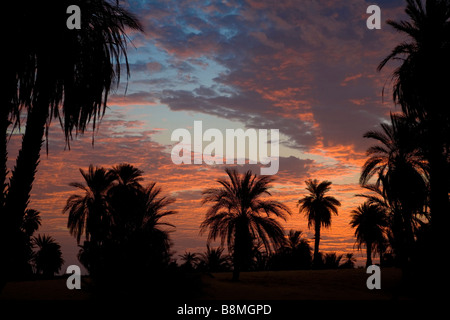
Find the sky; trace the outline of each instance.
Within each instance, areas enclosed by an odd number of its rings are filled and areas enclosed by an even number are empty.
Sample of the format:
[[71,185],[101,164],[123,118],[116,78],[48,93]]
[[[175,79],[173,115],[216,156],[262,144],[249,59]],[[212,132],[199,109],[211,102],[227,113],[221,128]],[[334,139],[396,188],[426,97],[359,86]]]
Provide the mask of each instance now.
[[[293,214],[283,225],[286,230],[302,230],[313,246],[314,230],[308,230],[306,218],[298,213],[297,201],[307,193],[304,182],[309,178],[332,181],[331,195],[342,201],[338,216],[333,216],[331,228],[322,232],[320,246],[321,252],[354,253],[359,265],[363,265],[365,252],[356,251],[354,230],[349,226],[351,211],[364,201],[355,195],[363,192],[358,183],[361,167],[366,159],[365,152],[372,142],[362,137],[365,132],[375,129],[399,108],[392,103],[390,87],[392,64],[380,73],[375,68],[402,38],[384,22],[389,19],[398,20],[404,17],[404,1],[385,1],[371,2],[360,0],[333,1],[329,0],[285,1],[162,1],[132,0],[121,3],[141,21],[144,33],[129,32],[128,56],[130,78],[123,77],[116,90],[110,94],[108,108],[98,128],[75,138],[67,149],[62,132],[56,121],[50,128],[47,155],[43,149],[29,207],[41,211],[42,223],[38,233],[51,235],[61,244],[65,263],[62,272],[71,264],[80,264],[76,257],[79,248],[67,228],[67,216],[62,210],[68,197],[78,191],[68,183],[83,181],[78,168],[86,169],[90,164],[107,167],[126,162],[144,171],[144,184],[155,182],[163,189],[163,193],[175,197],[177,201],[170,207],[178,212],[168,221],[177,227],[171,234],[175,259],[186,251],[201,252],[206,251],[206,235],[199,235],[199,226],[208,207],[201,205],[201,193],[205,188],[218,186],[216,179],[225,177],[224,165],[190,164],[174,165],[170,155],[175,142],[170,139],[173,131],[178,128],[193,130],[194,121],[202,121],[204,128],[231,129],[278,129],[280,133],[280,166],[273,183],[272,197],[288,205]],[[381,9],[382,29],[369,30],[366,26],[367,7],[376,3]],[[9,168],[13,167],[22,135],[16,131],[9,142]]]

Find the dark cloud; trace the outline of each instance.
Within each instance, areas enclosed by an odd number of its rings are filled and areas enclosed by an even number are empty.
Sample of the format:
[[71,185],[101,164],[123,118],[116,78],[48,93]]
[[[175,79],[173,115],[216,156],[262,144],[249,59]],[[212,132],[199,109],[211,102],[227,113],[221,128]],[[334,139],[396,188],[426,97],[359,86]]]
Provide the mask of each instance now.
[[[369,31],[365,26],[366,9],[369,4],[359,0],[342,2],[310,1],[306,3],[294,1],[282,1],[274,3],[247,1],[233,1],[228,4],[179,1],[147,4],[139,13],[145,20],[146,37],[171,57],[167,68],[178,71],[178,79],[171,78],[165,82],[152,78],[151,101],[156,98],[174,110],[188,110],[206,113],[229,119],[239,120],[251,127],[278,128],[289,137],[288,143],[293,147],[305,150],[314,146],[320,141],[324,145],[353,145],[359,152],[366,148],[362,135],[364,131],[378,123],[381,117],[386,116],[386,108],[382,106],[381,95],[383,76],[375,72],[377,64],[393,45],[395,39],[389,30]],[[201,63],[202,59],[209,59],[227,70],[214,78],[212,83],[202,83],[194,61]],[[397,6],[382,4],[383,16],[395,18],[400,11]],[[193,90],[180,88],[180,82],[194,85]],[[139,68],[148,70],[148,64],[141,64]]]

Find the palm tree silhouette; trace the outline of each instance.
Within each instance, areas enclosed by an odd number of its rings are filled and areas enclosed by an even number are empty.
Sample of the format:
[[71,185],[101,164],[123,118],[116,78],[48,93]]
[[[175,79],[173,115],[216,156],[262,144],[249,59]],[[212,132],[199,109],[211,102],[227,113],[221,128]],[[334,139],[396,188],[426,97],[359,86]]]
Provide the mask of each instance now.
[[287,237],[286,246],[293,260],[297,265],[297,268],[305,269],[310,267],[311,259],[311,252],[312,250],[307,239],[303,237],[303,232],[299,230],[290,230]]
[[353,269],[355,265],[356,261],[356,258],[355,258],[353,253],[346,253],[344,257],[345,259],[343,263],[342,263],[340,267],[346,269]]
[[31,262],[32,264],[34,242],[33,238],[33,234],[37,231],[41,224],[40,212],[36,210],[32,209],[27,209],[24,216],[22,221],[21,228],[22,235],[21,240],[23,245],[21,247],[22,251],[15,254],[20,255],[22,263],[18,267],[22,268],[20,272],[24,276],[32,274],[32,269]]
[[325,268],[330,269],[335,269],[339,268],[340,262],[342,259],[343,255],[338,255],[334,252],[330,252],[332,253],[326,253],[323,258],[323,263]]
[[390,60],[399,60],[402,64],[393,72],[393,98],[395,102],[401,105],[403,111],[408,118],[419,122],[424,143],[420,144],[429,163],[430,187],[430,206],[434,239],[435,258],[446,249],[446,229],[449,223],[450,204],[449,200],[450,182],[449,150],[450,142],[450,110],[447,106],[448,99],[447,94],[449,84],[450,62],[448,58],[450,54],[449,29],[450,5],[449,1],[428,0],[424,3],[418,0],[407,0],[407,5],[405,11],[410,20],[397,22],[393,21],[387,21],[394,29],[407,36],[408,41],[404,41],[395,47],[389,55],[377,66],[380,71]]
[[[363,187],[372,192],[373,196],[366,197],[372,203],[382,206],[389,215],[389,222],[393,235],[391,243],[403,268],[407,265],[414,244],[414,232],[418,219],[426,216],[426,208],[428,201],[428,174],[429,168],[422,151],[416,144],[421,138],[416,124],[414,124],[403,115],[391,115],[391,124],[381,123],[382,131],[369,131],[363,137],[374,139],[378,143],[367,150],[368,159],[363,166],[360,182]],[[369,183],[373,176],[377,178],[374,184]]]
[[271,217],[271,214],[285,220],[290,211],[284,204],[274,200],[264,199],[263,196],[270,196],[269,188],[273,179],[268,176],[257,176],[248,171],[244,174],[240,174],[234,169],[227,168],[225,171],[229,178],[216,180],[222,186],[218,188],[211,188],[204,190],[202,204],[211,203],[211,207],[207,211],[205,219],[200,226],[200,233],[205,232],[209,227],[208,241],[214,240],[219,236],[223,245],[226,241],[233,258],[233,280],[237,281],[241,270],[247,268],[250,263],[252,249],[256,240],[260,240],[267,251],[271,253],[271,247],[279,247],[285,242],[283,228],[277,220]]
[[86,240],[81,247],[78,258],[94,277],[105,279],[110,275],[121,273],[137,274],[151,268],[158,268],[169,262],[171,244],[168,231],[163,226],[174,227],[171,223],[161,221],[164,217],[177,213],[166,208],[176,200],[170,197],[161,195],[162,191],[154,182],[145,187],[140,184],[142,180],[142,171],[128,164],[121,164],[109,170],[102,168],[90,166],[87,172],[79,169],[86,183],[71,183],[71,185],[83,191],[83,194],[74,194],[69,197],[62,212],[68,212],[68,227],[71,234],[76,238],[78,243],[84,233]]
[[305,182],[307,186],[305,189],[309,191],[309,195],[307,195],[298,201],[297,205],[299,208],[299,213],[304,213],[308,221],[308,228],[314,227],[315,235],[313,266],[318,267],[322,261],[319,252],[320,233],[321,227],[328,228],[331,226],[331,213],[338,215],[338,208],[341,204],[337,199],[331,196],[327,196],[326,193],[330,191],[332,182],[328,181],[323,181],[319,183],[317,179],[312,180],[310,179]]
[[366,267],[372,265],[372,256],[379,246],[382,246],[385,240],[384,234],[384,230],[387,226],[387,222],[385,212],[381,206],[366,201],[365,203],[361,205],[356,209],[352,210],[352,217],[350,223],[351,227],[355,229],[355,234],[359,250],[364,243],[366,248],[367,258],[366,263]]
[[[21,219],[25,212],[38,164],[44,136],[47,137],[51,119],[58,119],[62,127],[67,145],[72,137],[72,132],[83,133],[88,123],[92,123],[94,130],[105,111],[108,96],[111,90],[120,80],[120,66],[123,61],[129,74],[126,47],[127,42],[126,29],[143,30],[136,18],[120,6],[118,0],[115,5],[105,0],[91,0],[88,5],[80,3],[83,12],[80,30],[69,30],[66,26],[66,8],[74,2],[62,0],[48,6],[32,1],[19,2],[11,12],[11,25],[16,27],[11,29],[14,33],[12,37],[12,66],[7,69],[7,87],[16,87],[15,91],[10,89],[6,97],[8,113],[2,112],[7,122],[10,113],[17,114],[25,108],[27,112],[26,128],[15,166],[12,172],[4,205],[5,217],[4,225],[11,237],[17,238]],[[11,245],[11,258],[4,264],[10,265],[15,262],[14,253],[18,249]],[[4,149],[2,145],[0,156],[4,157]],[[2,171],[0,178],[7,177]],[[3,135],[0,142],[5,143]],[[4,117],[0,123],[6,123]],[[0,170],[4,170],[2,161]]]
[[211,272],[218,272],[228,270],[229,266],[229,257],[223,254],[224,248],[222,247],[215,248],[211,248],[209,244],[207,244],[207,251],[201,254],[200,255],[201,264],[205,267],[206,271]]
[[[131,236],[129,241],[131,248],[135,248],[135,253],[137,257],[144,255],[144,265],[157,268],[161,266],[166,265],[170,262],[170,251],[171,243],[167,227],[172,228],[176,227],[170,222],[161,221],[171,215],[177,214],[177,211],[168,208],[175,202],[174,198],[162,195],[162,189],[153,182],[148,185],[139,195],[137,203],[134,207],[139,211],[136,216],[140,218],[135,220],[135,225],[128,231]],[[133,203],[129,205],[133,208]]]
[[40,212],[34,209],[27,209],[23,218],[22,226],[21,227],[22,231],[27,237],[31,237],[35,231],[37,231],[41,224],[41,221]]
[[87,172],[80,168],[80,172],[84,179],[86,184],[79,183],[75,182],[70,184],[72,186],[82,190],[84,195],[74,194],[69,197],[63,210],[64,213],[68,211],[68,221],[67,226],[71,234],[77,239],[77,243],[79,243],[82,235],[85,234],[86,240],[90,241],[98,245],[106,238],[109,229],[113,222],[111,217],[107,209],[106,194],[115,178],[110,172],[103,168],[90,165]]
[[35,254],[33,259],[37,273],[42,275],[47,278],[49,277],[53,277],[55,273],[58,273],[64,263],[60,246],[53,237],[44,234],[43,236],[39,235],[34,238],[34,244],[37,246],[38,250]]
[[179,256],[182,262],[183,260],[184,262],[182,265],[183,268],[190,271],[194,270],[200,261],[200,259],[197,254],[197,253],[186,252],[182,255],[179,255]]
[[412,215],[415,212],[422,212],[427,200],[427,184],[429,168],[423,157],[423,152],[414,142],[420,139],[417,129],[405,116],[391,114],[391,124],[381,123],[382,131],[370,131],[363,135],[366,138],[374,139],[378,144],[369,148],[367,152],[368,159],[363,166],[362,172],[360,178],[360,185],[367,185],[372,177],[377,176],[375,187],[381,187],[385,196],[391,204],[396,201],[400,209],[406,214]]

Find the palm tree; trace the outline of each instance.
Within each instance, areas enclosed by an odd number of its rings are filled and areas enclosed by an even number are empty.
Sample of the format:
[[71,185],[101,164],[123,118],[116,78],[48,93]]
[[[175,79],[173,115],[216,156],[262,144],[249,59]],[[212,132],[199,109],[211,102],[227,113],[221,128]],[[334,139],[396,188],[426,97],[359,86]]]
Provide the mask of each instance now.
[[374,139],[378,144],[369,148],[367,151],[368,158],[363,166],[362,172],[360,178],[360,183],[362,186],[367,185],[372,177],[377,176],[375,187],[381,187],[384,195],[391,206],[395,206],[405,214],[412,216],[413,214],[418,212],[422,213],[427,200],[427,187],[428,173],[429,169],[428,164],[424,161],[423,152],[414,142],[420,139],[419,132],[409,120],[405,116],[391,114],[391,124],[383,123],[381,125],[382,131],[370,131],[363,135],[366,138]]
[[184,263],[182,265],[183,268],[190,271],[194,269],[200,261],[200,259],[197,255],[197,253],[193,253],[189,252],[186,251],[184,254],[179,256]]
[[345,258],[344,262],[340,265],[340,268],[349,269],[353,269],[355,265],[356,261],[356,258],[355,258],[353,253],[347,253],[344,258]]
[[326,253],[323,258],[323,264],[325,268],[330,269],[335,269],[339,268],[340,261],[342,260],[343,255],[338,255],[334,252],[330,252],[332,253]]
[[130,228],[141,226],[139,220],[142,219],[142,212],[141,208],[134,208],[133,204],[137,204],[139,202],[139,198],[144,192],[144,188],[140,183],[143,179],[143,172],[130,164],[123,163],[113,167],[109,171],[113,178],[111,185],[107,193],[107,200],[110,214],[115,220],[114,227],[115,237],[121,237],[125,234],[119,235],[118,232],[129,233]]
[[107,210],[106,195],[114,179],[113,175],[105,169],[100,167],[95,167],[90,165],[87,172],[80,168],[80,172],[84,179],[86,184],[76,182],[69,184],[83,191],[83,195],[74,194],[69,197],[63,210],[63,213],[69,212],[67,227],[69,228],[70,234],[74,236],[79,244],[82,235],[85,234],[86,240],[90,241],[99,245],[106,237],[110,227],[113,223],[112,217]]
[[33,238],[33,234],[37,231],[41,224],[40,212],[36,210],[32,209],[27,209],[23,218],[21,226],[21,231],[22,235],[21,240],[23,245],[21,247],[22,251],[16,253],[18,257],[20,255],[22,263],[18,268],[22,268],[19,274],[26,275],[32,275],[32,268],[31,264],[33,256],[33,249],[34,243]]
[[175,202],[174,198],[162,195],[162,189],[153,182],[148,185],[142,192],[138,198],[136,205],[130,204],[130,206],[135,208],[140,212],[134,216],[140,218],[135,220],[135,225],[128,231],[131,236],[129,238],[131,247],[137,248],[136,256],[144,256],[144,264],[150,264],[155,267],[160,267],[156,264],[164,265],[168,264],[170,259],[170,251],[171,243],[169,235],[169,230],[165,227],[176,228],[173,224],[168,222],[162,221],[169,216],[177,214],[177,211],[168,208]]
[[356,241],[358,242],[358,249],[360,249],[363,244],[365,245],[367,254],[366,267],[372,265],[372,256],[379,246],[384,244],[384,230],[387,226],[387,222],[385,212],[381,206],[366,201],[365,203],[361,205],[356,209],[352,211],[352,217],[350,223],[351,227],[356,229],[355,230]]
[[[13,238],[17,237],[21,219],[25,212],[38,164],[44,136],[47,137],[51,119],[58,119],[62,127],[68,146],[74,130],[78,134],[84,132],[88,123],[92,123],[94,129],[104,113],[107,105],[107,99],[111,90],[120,80],[120,65],[124,60],[129,73],[126,49],[127,40],[126,29],[135,30],[143,30],[136,18],[120,6],[118,0],[115,5],[105,0],[91,0],[88,5],[80,2],[83,13],[81,17],[82,29],[74,31],[66,28],[66,9],[74,1],[58,1],[49,6],[33,1],[20,2],[10,13],[13,36],[12,48],[13,64],[6,72],[8,86],[17,88],[8,92],[9,96],[5,97],[9,113],[18,114],[19,110],[26,109],[27,113],[26,128],[15,166],[12,172],[4,205],[5,219],[5,228]],[[11,265],[16,260],[13,255],[17,248],[10,247],[11,260],[3,264]],[[0,170],[3,170],[3,160],[5,151],[3,146],[0,150],[2,161]],[[6,124],[9,119],[0,119],[0,123]],[[7,176],[2,172],[0,178]],[[4,143],[3,135],[0,143]]]
[[268,176],[257,176],[248,171],[244,174],[240,174],[234,169],[227,168],[225,171],[229,178],[216,180],[222,186],[217,188],[211,188],[204,190],[202,204],[211,203],[211,207],[207,210],[205,219],[200,226],[200,233],[205,232],[209,227],[208,241],[214,240],[219,236],[223,245],[226,241],[233,258],[233,280],[238,281],[240,271],[246,268],[250,263],[252,249],[256,240],[261,241],[267,252],[271,252],[271,247],[277,248],[284,243],[284,235],[283,228],[277,220],[271,217],[271,215],[285,220],[290,211],[286,205],[274,200],[264,199],[263,196],[271,196],[269,189],[273,179]]
[[303,232],[299,230],[290,230],[287,237],[286,246],[289,252],[294,263],[295,269],[305,269],[310,267],[311,261],[311,252],[312,250],[307,239],[303,237]]
[[[371,191],[375,195],[367,197],[370,202],[382,206],[389,215],[390,225],[393,237],[391,243],[403,267],[405,267],[410,256],[414,241],[414,231],[417,226],[418,219],[426,216],[426,208],[428,201],[428,176],[429,168],[428,164],[424,159],[423,151],[415,143],[421,139],[417,123],[415,124],[402,115],[391,115],[391,124],[385,123],[381,124],[382,131],[369,131],[363,137],[374,139],[378,143],[367,150],[368,159],[363,166],[360,182],[363,187]],[[370,184],[371,177],[376,177],[375,184]]]
[[330,191],[332,182],[328,181],[323,181],[319,183],[317,179],[312,180],[310,179],[305,182],[307,186],[305,189],[309,191],[309,195],[307,195],[298,201],[297,205],[299,208],[299,214],[304,213],[308,221],[308,228],[314,226],[315,232],[314,254],[313,263],[316,268],[321,264],[321,258],[319,252],[319,247],[321,227],[328,228],[331,226],[331,215],[333,214],[338,215],[338,208],[341,204],[337,199],[331,196],[327,196],[326,193]]
[[450,204],[448,195],[450,190],[449,175],[450,170],[448,149],[450,144],[450,111],[447,94],[449,84],[450,62],[448,58],[450,54],[449,28],[450,6],[449,1],[433,0],[428,0],[424,3],[419,0],[407,0],[406,13],[409,17],[409,21],[387,21],[393,28],[407,36],[410,41],[405,41],[395,47],[392,51],[378,66],[379,71],[391,60],[400,60],[402,64],[393,72],[393,101],[400,104],[407,117],[421,123],[421,132],[425,142],[420,145],[424,152],[429,164],[430,186],[430,200],[431,220],[434,239],[435,258],[446,249],[446,229],[449,223]]
[[70,196],[63,211],[69,213],[67,225],[71,234],[80,242],[81,236],[85,233],[86,240],[82,246],[79,255],[80,260],[89,270],[97,275],[109,266],[103,264],[107,259],[118,266],[110,270],[124,268],[120,271],[127,271],[134,262],[136,268],[140,267],[144,268],[168,261],[170,254],[169,250],[171,245],[168,232],[163,226],[175,227],[171,223],[160,221],[165,217],[176,213],[177,211],[166,209],[176,200],[170,197],[161,195],[162,190],[153,183],[144,188],[139,183],[142,179],[142,171],[128,164],[122,164],[110,170],[103,168],[90,166],[87,172],[80,170],[86,184],[76,183],[70,183],[75,187],[82,190],[83,194],[75,194]]
[[41,224],[41,221],[40,212],[34,209],[27,209],[23,218],[23,220],[21,228],[22,232],[28,237],[31,237],[35,231],[37,231]]
[[207,244],[207,248],[206,252],[202,253],[200,256],[201,262],[204,266],[208,272],[218,272],[227,270],[229,267],[229,257],[223,254],[224,248],[222,247],[215,248],[211,248],[209,244]]
[[35,254],[33,259],[35,264],[36,272],[45,276],[46,277],[53,277],[55,273],[58,273],[64,263],[60,246],[53,237],[44,235],[43,236],[39,235],[34,238],[34,244],[38,247],[38,251]]

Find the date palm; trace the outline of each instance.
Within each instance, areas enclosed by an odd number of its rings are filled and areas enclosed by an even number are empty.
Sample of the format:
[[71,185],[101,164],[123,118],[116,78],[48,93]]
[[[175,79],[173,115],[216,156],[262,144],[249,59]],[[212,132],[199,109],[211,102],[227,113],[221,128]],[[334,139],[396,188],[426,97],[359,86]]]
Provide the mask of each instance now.
[[291,259],[291,264],[293,265],[293,269],[305,269],[310,268],[311,264],[311,256],[312,250],[307,239],[303,237],[303,232],[299,230],[293,230],[291,229],[288,233],[284,250],[284,253],[289,255]]
[[222,247],[215,248],[211,248],[209,244],[207,244],[207,248],[206,252],[200,254],[201,263],[205,268],[209,272],[218,272],[227,270],[229,267],[229,256],[223,254],[224,248]]
[[346,253],[344,257],[345,260],[343,262],[340,266],[340,268],[349,269],[353,269],[355,265],[356,261],[356,258],[355,258],[353,253]]
[[61,268],[64,263],[60,246],[53,237],[44,234],[43,236],[39,235],[34,238],[34,244],[38,249],[33,258],[37,274],[41,274],[46,277],[50,277],[54,276],[54,274],[59,272]]
[[360,185],[367,185],[372,178],[376,176],[375,187],[380,187],[391,206],[396,206],[406,214],[411,215],[417,212],[422,212],[426,203],[429,166],[424,159],[423,151],[417,146],[416,142],[420,140],[420,133],[417,128],[418,124],[413,123],[404,116],[391,114],[391,123],[381,123],[382,131],[370,131],[364,134],[364,137],[375,140],[377,144],[369,148],[366,153],[368,158],[364,164],[360,178]]
[[107,193],[107,201],[109,206],[110,214],[114,217],[115,223],[114,225],[116,236],[121,236],[116,232],[128,233],[130,228],[134,228],[139,223],[138,220],[142,218],[141,210],[132,210],[133,204],[137,204],[139,202],[139,198],[144,191],[144,187],[140,184],[143,180],[143,172],[130,164],[123,163],[110,168],[109,173],[114,178]]
[[[128,68],[126,47],[127,41],[126,30],[143,30],[135,17],[120,6],[118,0],[115,4],[106,0],[76,1],[37,2],[29,0],[15,3],[7,15],[8,29],[12,32],[9,54],[12,58],[5,74],[7,85],[16,90],[7,90],[2,110],[9,109],[1,114],[6,119],[0,119],[2,125],[7,124],[12,113],[18,120],[20,111],[27,111],[26,126],[17,160],[10,179],[4,204],[4,220],[5,232],[0,232],[12,238],[17,238],[21,220],[26,210],[39,161],[43,139],[47,137],[50,124],[54,118],[61,124],[67,145],[74,133],[83,133],[90,122],[94,129],[105,112],[109,93],[120,80],[120,66],[123,61]],[[81,11],[81,30],[69,30],[66,26],[66,8],[73,4],[79,4]],[[11,247],[9,257],[4,264],[14,270],[14,252],[21,249]],[[3,162],[6,148],[1,147],[0,154],[2,158],[0,178],[5,179]],[[0,143],[4,144],[4,136],[0,136]],[[1,186],[5,181],[0,181]]]
[[272,178],[268,176],[257,176],[248,171],[244,174],[240,174],[234,169],[226,168],[227,179],[217,179],[220,187],[203,190],[203,204],[210,203],[211,207],[207,210],[205,219],[200,226],[200,234],[209,229],[208,241],[214,240],[220,236],[222,244],[227,243],[228,249],[232,254],[233,266],[233,280],[238,280],[240,271],[248,266],[252,257],[252,251],[255,242],[259,240],[268,252],[284,244],[284,233],[281,225],[275,217],[285,220],[291,213],[287,206],[275,200],[271,200],[263,196],[272,196],[269,191]]
[[84,179],[85,184],[76,182],[69,184],[81,190],[84,194],[74,194],[69,197],[62,212],[68,212],[68,221],[67,226],[70,232],[76,239],[79,244],[82,235],[85,234],[86,240],[99,245],[106,237],[113,222],[112,218],[108,211],[106,199],[106,195],[115,177],[110,172],[103,168],[90,165],[87,172],[80,168],[80,172]]
[[320,235],[322,227],[327,228],[331,227],[331,218],[332,214],[338,215],[338,208],[341,204],[336,198],[326,195],[330,190],[332,182],[328,181],[324,181],[320,182],[316,179],[312,180],[310,179],[305,182],[307,186],[306,189],[310,193],[298,201],[297,205],[299,208],[299,214],[304,213],[308,221],[308,228],[314,227],[315,233],[314,253],[313,262],[314,266],[317,267],[321,264],[321,259],[319,251]]
[[350,223],[351,227],[355,229],[355,234],[359,250],[363,244],[366,248],[367,258],[366,263],[366,267],[372,265],[372,256],[379,246],[382,246],[384,242],[384,230],[387,226],[387,221],[385,212],[381,206],[366,201],[365,203],[361,205],[356,209],[352,211],[352,215]]
[[425,142],[421,146],[429,163],[430,187],[430,206],[434,239],[435,257],[446,249],[446,229],[449,224],[450,205],[449,200],[450,182],[449,148],[450,126],[450,108],[448,102],[448,94],[450,67],[450,10],[450,2],[439,0],[407,0],[406,13],[409,19],[398,22],[387,21],[393,28],[407,37],[407,41],[400,43],[392,51],[378,66],[379,71],[391,60],[402,61],[393,74],[393,98],[395,102],[401,105],[403,111],[409,118],[420,122],[422,134]]
[[165,226],[174,227],[171,223],[162,221],[165,217],[177,213],[167,208],[176,200],[168,196],[163,196],[161,189],[152,183],[145,187],[141,186],[142,176],[142,171],[128,164],[121,164],[109,170],[99,167],[90,166],[87,172],[79,169],[86,183],[70,183],[75,187],[82,191],[82,194],[73,194],[68,198],[63,212],[68,213],[68,227],[71,234],[80,242],[82,234],[86,237],[79,254],[79,259],[95,277],[100,276],[104,279],[115,273],[145,272],[150,267],[158,268],[169,260],[170,254],[169,250],[171,245],[169,237],[169,231],[164,229]]
[[[360,182],[363,187],[372,192],[372,196],[367,197],[370,202],[383,207],[387,211],[393,238],[392,246],[402,266],[406,267],[408,259],[411,255],[414,241],[414,230],[417,223],[417,219],[424,216],[428,200],[429,165],[425,160],[423,151],[416,143],[421,140],[419,125],[402,115],[391,115],[391,123],[381,123],[381,131],[369,131],[363,136],[374,140],[378,142],[367,150],[368,159],[363,166]],[[376,178],[374,183],[370,184],[371,178]]]
[[200,261],[200,258],[197,253],[185,252],[184,254],[179,256],[181,261],[184,261],[182,265],[182,267],[186,269],[187,270],[192,270],[197,266]]

